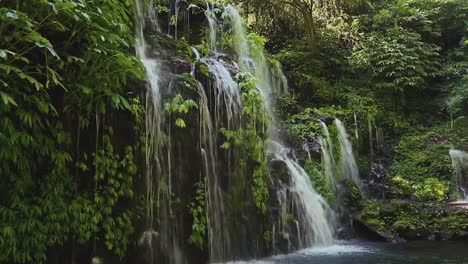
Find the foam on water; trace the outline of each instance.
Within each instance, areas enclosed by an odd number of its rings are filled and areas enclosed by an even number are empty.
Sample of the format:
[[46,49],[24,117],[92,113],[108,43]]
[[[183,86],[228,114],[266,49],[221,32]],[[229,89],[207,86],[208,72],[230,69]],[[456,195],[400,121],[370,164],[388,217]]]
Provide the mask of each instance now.
[[358,245],[341,244],[337,244],[332,246],[326,247],[315,247],[302,250],[297,252],[298,254],[309,255],[342,255],[360,253],[371,253],[374,251],[370,248]]

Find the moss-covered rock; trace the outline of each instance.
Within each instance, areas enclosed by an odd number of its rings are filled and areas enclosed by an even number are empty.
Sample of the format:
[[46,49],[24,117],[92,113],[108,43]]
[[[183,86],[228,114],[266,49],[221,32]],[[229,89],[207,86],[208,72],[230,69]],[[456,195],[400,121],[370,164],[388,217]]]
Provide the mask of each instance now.
[[382,232],[390,234],[395,234],[396,237],[400,237],[411,240],[420,239],[426,239],[430,237],[438,239],[458,239],[466,237],[468,230],[468,210],[454,208],[444,205],[429,203],[416,203],[399,200],[383,200],[379,201],[373,200],[365,202],[361,210],[353,216],[357,223],[365,225],[370,230],[375,233]]

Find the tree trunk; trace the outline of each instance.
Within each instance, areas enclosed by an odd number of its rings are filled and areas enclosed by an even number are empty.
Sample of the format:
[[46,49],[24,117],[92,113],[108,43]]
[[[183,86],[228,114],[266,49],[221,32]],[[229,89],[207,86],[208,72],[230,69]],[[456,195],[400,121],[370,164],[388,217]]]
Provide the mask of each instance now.
[[304,11],[303,10],[302,14],[304,18],[306,34],[307,34],[307,41],[310,46],[314,46],[316,43],[317,36],[316,32],[315,21],[312,12]]

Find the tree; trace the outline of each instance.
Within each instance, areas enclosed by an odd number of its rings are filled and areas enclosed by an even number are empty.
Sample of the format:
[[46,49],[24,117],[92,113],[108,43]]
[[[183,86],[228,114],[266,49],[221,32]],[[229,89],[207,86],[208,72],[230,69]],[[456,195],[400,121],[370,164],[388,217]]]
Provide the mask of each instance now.
[[[282,10],[287,11],[292,14],[295,13],[299,13],[303,20],[305,27],[305,32],[307,37],[307,41],[310,46],[316,45],[317,35],[317,26],[319,20],[329,20],[330,18],[338,16],[341,12],[342,4],[340,0],[273,0],[266,1],[244,0],[237,1],[246,5],[245,9],[248,13],[253,12],[257,17],[259,13],[265,13],[264,9],[274,9],[278,7]],[[292,7],[291,9],[286,8],[284,5]],[[271,17],[269,17],[270,21]]]

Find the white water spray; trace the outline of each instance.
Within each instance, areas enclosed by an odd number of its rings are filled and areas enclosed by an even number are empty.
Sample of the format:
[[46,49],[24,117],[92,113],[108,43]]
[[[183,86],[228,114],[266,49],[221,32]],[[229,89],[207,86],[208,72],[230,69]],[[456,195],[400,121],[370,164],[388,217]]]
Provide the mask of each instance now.
[[240,65],[242,70],[250,71],[256,78],[256,83],[264,100],[267,113],[273,118],[273,122],[269,124],[268,132],[269,136],[268,152],[277,160],[284,162],[287,166],[291,179],[289,185],[284,187],[288,190],[278,190],[278,194],[279,200],[284,203],[288,202],[281,200],[282,194],[289,192],[293,203],[295,207],[298,220],[298,228],[301,232],[300,237],[300,247],[309,247],[319,245],[331,245],[333,242],[334,232],[331,222],[333,218],[331,209],[324,199],[315,190],[308,175],[292,156],[291,150],[283,145],[277,133],[277,129],[274,125],[274,116],[272,108],[273,97],[283,94],[287,89],[284,76],[278,67],[273,69],[279,77],[275,77],[272,73],[272,68],[269,64],[265,56],[262,52],[256,52],[255,57],[249,49],[249,45],[243,21],[237,10],[233,7],[229,5],[224,9],[231,21],[232,31],[236,34],[234,37],[234,47],[239,56],[241,62]]
[[338,130],[338,136],[340,144],[341,159],[341,167],[342,177],[350,179],[354,182],[359,189],[362,195],[365,196],[364,186],[360,178],[358,167],[355,159],[351,143],[349,139],[349,135],[347,134],[346,129],[343,124],[339,119],[335,119],[335,124]]
[[[146,249],[149,263],[155,263],[154,251],[158,250],[165,253],[171,263],[181,263],[185,262],[185,258],[179,245],[178,234],[178,224],[172,220],[173,214],[171,199],[172,193],[171,156],[170,145],[166,146],[170,141],[163,131],[164,118],[163,99],[162,91],[160,85],[160,62],[155,58],[151,57],[147,54],[150,48],[145,39],[144,33],[146,28],[153,30],[159,30],[155,9],[154,1],[135,0],[135,12],[137,17],[136,30],[136,54],[144,66],[147,79],[145,106],[145,151],[145,161],[146,169],[145,173],[146,195],[146,229],[139,239],[139,244]],[[167,159],[165,162],[163,156],[165,154]],[[153,212],[156,207],[158,212]],[[156,232],[156,228],[161,232]]]
[[456,150],[452,149],[449,153],[451,157],[454,176],[457,182],[460,198],[461,200],[468,201],[468,153],[460,150]]

